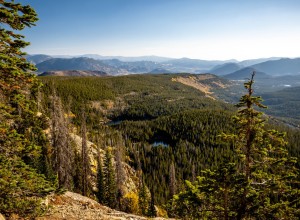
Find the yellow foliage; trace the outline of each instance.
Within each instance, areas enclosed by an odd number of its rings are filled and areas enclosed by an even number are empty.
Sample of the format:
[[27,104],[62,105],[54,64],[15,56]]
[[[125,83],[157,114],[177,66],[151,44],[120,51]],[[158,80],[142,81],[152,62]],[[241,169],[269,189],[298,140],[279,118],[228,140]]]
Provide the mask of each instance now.
[[112,152],[113,151],[113,147],[111,146],[107,146],[107,151]]
[[133,192],[130,192],[126,194],[125,195],[121,200],[121,207],[122,211],[129,213],[132,213],[137,214],[139,210],[138,200],[138,196],[137,194]]
[[168,218],[168,215],[166,210],[160,207],[156,206],[157,214],[158,217],[161,217]]
[[69,113],[65,113],[64,116],[66,118],[75,118],[76,116],[74,113],[70,112]]

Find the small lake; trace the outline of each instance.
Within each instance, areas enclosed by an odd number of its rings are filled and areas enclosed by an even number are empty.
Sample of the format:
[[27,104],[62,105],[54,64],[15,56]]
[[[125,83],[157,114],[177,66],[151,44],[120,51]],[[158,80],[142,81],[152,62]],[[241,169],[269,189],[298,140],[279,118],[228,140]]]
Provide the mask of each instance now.
[[122,120],[117,120],[115,121],[110,121],[107,123],[105,124],[109,126],[118,125],[122,123]]
[[169,144],[166,143],[162,141],[155,141],[157,142],[153,142],[152,145],[154,147],[162,146],[163,147],[169,147]]

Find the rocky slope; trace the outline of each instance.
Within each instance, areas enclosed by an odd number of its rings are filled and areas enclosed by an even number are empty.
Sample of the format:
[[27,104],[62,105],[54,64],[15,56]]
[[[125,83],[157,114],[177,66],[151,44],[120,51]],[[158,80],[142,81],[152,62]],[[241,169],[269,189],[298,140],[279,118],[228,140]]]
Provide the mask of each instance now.
[[[89,156],[89,163],[91,166],[91,176],[89,177],[90,181],[90,183],[93,187],[93,191],[97,191],[96,184],[97,166],[98,168],[97,160],[99,157],[98,153],[99,154],[100,152],[100,157],[103,161],[105,157],[105,151],[101,149],[97,149],[97,146],[93,143],[89,141],[87,141],[88,152]],[[122,187],[124,194],[131,192],[137,192],[137,187],[139,179],[138,179],[136,171],[126,163],[122,161],[122,165],[124,173],[125,174],[123,178]],[[72,138],[76,145],[76,150],[81,153],[82,139],[79,135],[71,134],[71,138]],[[115,157],[113,163],[116,164]]]
[[229,81],[225,79],[220,78],[212,74],[201,74],[199,75],[180,76],[174,77],[173,76],[172,81],[178,82],[188,86],[190,86],[205,93],[207,97],[215,99],[212,95],[214,89],[221,88],[223,89],[228,87],[232,85],[233,84]]
[[[150,218],[144,217],[126,213],[111,209],[111,208],[104,206],[93,200],[76,193],[67,192],[62,195],[54,195],[48,196],[45,202],[49,208],[45,215],[42,217],[37,218],[37,220],[90,220],[145,220]],[[153,218],[158,220],[162,220],[165,218]]]

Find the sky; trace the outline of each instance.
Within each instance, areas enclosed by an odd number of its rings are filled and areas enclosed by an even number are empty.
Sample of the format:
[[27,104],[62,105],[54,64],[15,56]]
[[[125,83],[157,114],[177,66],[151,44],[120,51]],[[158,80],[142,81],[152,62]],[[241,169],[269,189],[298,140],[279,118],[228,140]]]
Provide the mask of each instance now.
[[176,58],[186,57],[195,59],[218,60],[236,59],[241,60],[266,57],[300,57],[300,0],[294,0],[83,0],[14,0],[23,4],[29,4],[38,12],[39,20],[34,28],[25,29],[22,33],[31,44],[25,51],[31,54],[66,55],[98,54],[105,56],[139,56],[152,55]]

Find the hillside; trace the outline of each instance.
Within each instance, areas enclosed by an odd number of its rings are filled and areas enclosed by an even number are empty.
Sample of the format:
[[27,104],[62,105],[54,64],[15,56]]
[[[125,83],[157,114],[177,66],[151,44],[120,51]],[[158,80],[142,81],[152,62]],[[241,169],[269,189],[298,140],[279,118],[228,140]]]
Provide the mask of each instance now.
[[291,59],[287,58],[283,58],[283,59],[267,61],[265,62],[253,65],[251,67],[263,72],[264,72],[273,76],[286,75],[299,75],[300,73],[300,58]]
[[56,58],[48,59],[43,62],[38,63],[37,66],[39,72],[60,71],[67,70],[71,70],[100,71],[105,72],[111,75],[125,75],[131,73],[145,73],[150,72],[154,69],[161,67],[161,65],[155,62],[149,61],[141,61],[127,62],[121,61],[117,59],[101,60],[97,60],[92,58],[82,57],[76,58]]
[[157,68],[152,70],[148,73],[153,74],[158,74],[171,73],[171,72],[163,68]]
[[300,120],[299,107],[300,109],[300,98],[299,96],[300,92],[300,88],[299,86],[297,87],[286,88],[284,89],[279,91],[266,93],[261,94],[264,100],[264,104],[268,106],[267,113],[273,115],[280,116],[278,117],[292,118]]
[[84,79],[76,78],[63,78],[41,77],[42,81],[47,84],[45,89],[49,90],[48,85],[53,81],[55,82],[57,89],[61,94],[62,99],[66,101],[69,97],[75,96],[74,104],[81,102],[81,99],[96,103],[92,104],[97,107],[96,102],[112,102],[111,107],[111,111],[108,115],[111,119],[120,118],[154,118],[160,115],[165,115],[189,109],[195,109],[204,106],[211,106],[226,105],[222,103],[211,102],[211,98],[206,98],[206,91],[176,81],[181,78],[193,78],[202,83],[209,83],[211,88],[218,88],[222,83],[229,84],[229,82],[212,75],[201,75],[179,74],[181,75],[167,74],[159,75],[145,74],[143,75],[136,75],[113,77],[97,78],[97,79],[88,77]]
[[185,85],[190,86],[204,93],[205,93],[206,97],[211,97],[209,98],[215,99],[213,95],[211,94],[213,94],[215,90],[225,89],[231,86],[232,84],[231,82],[225,79],[223,79],[211,74],[200,74],[198,75],[188,75],[176,76],[171,80],[174,81],[179,82]]
[[229,74],[223,76],[224,78],[232,80],[244,80],[249,78],[249,73],[256,72],[256,79],[258,80],[263,79],[267,79],[271,77],[271,76],[252,67],[247,67],[242,69],[241,69]]
[[124,69],[131,73],[146,73],[152,71],[152,70],[160,67],[161,65],[155,62],[149,61],[137,61],[127,62],[121,61],[117,59],[114,59],[110,60],[103,60],[102,62],[106,64],[115,68]]
[[208,71],[211,73],[217,75],[224,75],[232,73],[239,70],[243,67],[242,65],[235,63],[226,63],[224,64],[215,66],[215,67]]

